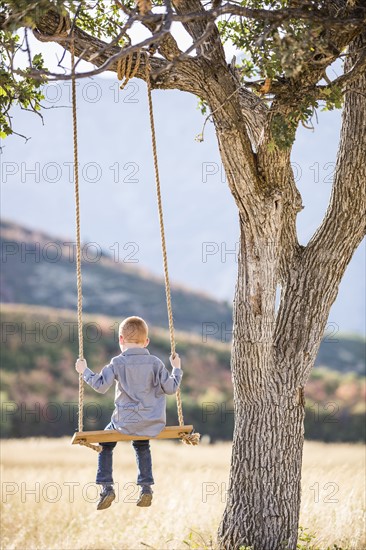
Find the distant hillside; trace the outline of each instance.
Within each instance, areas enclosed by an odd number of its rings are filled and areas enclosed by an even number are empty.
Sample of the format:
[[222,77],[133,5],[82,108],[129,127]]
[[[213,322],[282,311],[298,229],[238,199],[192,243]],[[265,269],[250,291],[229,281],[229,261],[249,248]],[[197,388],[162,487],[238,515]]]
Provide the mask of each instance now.
[[[71,310],[76,308],[76,290],[74,253],[73,246],[68,238],[56,238],[39,231],[30,230],[14,223],[2,221],[0,225],[0,235],[2,258],[0,281],[0,301],[4,303],[33,305],[52,308]],[[83,306],[86,313],[107,315],[118,319],[134,314],[143,316],[155,328],[168,328],[163,280],[132,264],[114,261],[110,253],[83,244],[86,259],[83,263]],[[229,342],[232,323],[232,312],[229,304],[172,284],[172,297],[176,329],[189,333],[194,333],[202,340],[210,341],[223,339]],[[362,376],[365,372],[365,339],[357,336],[339,334],[335,330],[325,335],[314,366],[320,366],[343,373],[354,372]]]
[[[13,223],[3,221],[0,226],[0,234],[2,257],[0,297],[1,302],[31,304],[55,308],[74,309],[76,305],[75,248],[71,238],[57,238],[38,231],[33,231]],[[127,262],[133,260],[134,252],[133,244],[123,251],[123,243],[119,252],[119,261],[115,261],[111,252],[102,251],[96,243],[83,243],[83,307],[85,312],[103,314],[121,318],[132,315],[140,315],[155,327],[167,327],[167,317],[163,280]],[[191,291],[172,284],[172,299],[176,329],[201,334],[205,327],[223,326],[230,332],[232,312],[228,303],[216,300],[201,293]]]
[[[78,351],[74,312],[33,306],[3,304],[2,309],[1,336],[1,397],[3,405],[1,436],[20,437],[36,435],[58,436],[72,433],[77,427],[77,392],[78,376],[74,369],[74,364]],[[230,367],[230,345],[212,340],[205,342],[198,336],[177,331],[177,347],[181,356],[184,373],[182,391],[186,423],[193,423],[200,433],[209,435],[213,439],[228,439],[232,436],[233,424],[233,397]],[[306,407],[305,435],[309,439],[319,439],[329,441],[356,441],[364,439],[365,377],[351,372],[341,373],[324,366],[314,370],[305,391]],[[98,372],[113,357],[120,354],[116,334],[119,319],[97,315],[85,315],[84,352],[90,367]],[[85,429],[100,429],[106,425],[113,409],[113,389],[105,395],[97,394],[86,385],[85,390]],[[160,357],[167,365],[170,347],[168,331],[161,329],[151,328],[150,352]],[[171,395],[168,399],[168,422],[174,425],[177,421],[175,397]],[[340,337],[338,344],[329,347],[335,351],[343,343]],[[352,345],[348,342],[348,349],[352,350]],[[358,361],[357,350],[354,355]]]
[[360,336],[344,335],[340,334],[332,337],[325,337],[322,342],[315,362],[315,366],[324,366],[328,368],[342,373],[353,372],[361,376],[366,374],[365,370],[366,358],[366,340]]

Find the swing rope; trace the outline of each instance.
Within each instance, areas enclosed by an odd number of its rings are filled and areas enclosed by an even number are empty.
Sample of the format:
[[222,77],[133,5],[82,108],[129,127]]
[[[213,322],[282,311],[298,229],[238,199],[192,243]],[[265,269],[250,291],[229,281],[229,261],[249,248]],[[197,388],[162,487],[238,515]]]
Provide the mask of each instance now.
[[[140,66],[142,55],[145,57],[145,78],[147,86],[150,126],[153,157],[158,211],[161,241],[166,299],[169,332],[171,352],[173,359],[176,354],[176,347],[173,314],[171,300],[171,292],[169,274],[163,210],[159,168],[153,107],[152,96],[151,73],[151,68],[149,54],[145,52],[138,51],[135,56],[132,54],[120,59],[117,66],[117,71],[118,79],[123,81],[120,88],[124,89],[128,83],[137,73]],[[196,433],[188,434],[181,433],[181,442],[190,445],[198,445],[200,438],[200,434]],[[177,411],[179,426],[184,426],[184,418],[183,414],[181,392],[179,387],[176,396]]]
[[[150,125],[154,166],[158,212],[159,219],[164,275],[166,300],[171,351],[171,354],[174,359],[176,353],[175,332],[174,327],[173,314],[171,300],[171,292],[168,265],[167,249],[166,244],[164,221],[160,179],[156,138],[152,97],[151,72],[151,67],[148,53],[144,51],[145,57],[145,77],[147,85]],[[179,426],[184,426],[184,420],[182,406],[181,392],[179,386],[176,393],[177,412],[178,416]],[[181,442],[190,445],[198,445],[200,438],[200,434],[196,433],[190,434],[181,434]]]
[[[73,125],[73,142],[74,164],[74,181],[75,203],[76,237],[76,264],[77,286],[77,313],[78,331],[79,353],[79,359],[84,359],[83,336],[82,296],[82,283],[81,260],[81,232],[80,209],[79,180],[78,151],[77,113],[76,90],[75,63],[74,37],[72,34],[71,43],[71,49],[72,85],[72,103]],[[83,418],[84,396],[84,385],[83,374],[79,373],[79,388],[78,411],[78,431],[83,433]],[[90,448],[98,452],[102,450],[101,446],[91,444],[83,440],[79,444]]]

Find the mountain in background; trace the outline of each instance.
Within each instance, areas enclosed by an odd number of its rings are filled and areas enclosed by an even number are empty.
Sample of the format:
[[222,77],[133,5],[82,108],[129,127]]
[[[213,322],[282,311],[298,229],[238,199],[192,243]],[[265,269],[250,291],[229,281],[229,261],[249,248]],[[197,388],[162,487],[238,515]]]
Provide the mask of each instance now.
[[[0,223],[1,260],[2,266],[1,273],[0,302],[38,305],[63,309],[75,309],[77,303],[75,261],[75,245],[68,239],[55,238],[40,231],[34,231],[11,222],[4,221]],[[83,310],[88,313],[97,313],[122,318],[133,315],[141,316],[154,327],[167,327],[167,314],[164,281],[144,270],[116,260],[110,252],[99,249],[95,244],[82,247]],[[172,284],[172,302],[176,329],[203,335],[213,335],[220,339],[222,326],[228,331],[229,342],[232,323],[232,310],[227,302],[216,300],[202,293],[194,292],[174,284]]]
[[[77,300],[74,244],[66,239],[57,238],[40,231],[35,231],[9,221],[1,221],[0,226],[1,264],[0,301],[10,305],[4,310],[18,312],[25,307],[25,315],[29,320],[33,305],[36,316],[39,308],[49,308],[54,318],[76,309]],[[119,262],[108,252],[91,247],[86,248],[82,246],[84,260],[82,264],[83,296],[83,311],[88,314],[107,316],[115,319],[115,324],[124,317],[132,315],[142,316],[156,330],[167,330],[167,318],[164,281],[145,270]],[[175,327],[181,335],[180,345],[189,342],[192,337],[196,343],[209,346],[220,345],[225,352],[225,363],[229,363],[232,322],[232,307],[226,302],[217,300],[205,294],[192,291],[173,283],[171,287]],[[315,365],[337,371],[343,374],[354,373],[361,377],[364,373],[365,357],[365,338],[340,334],[337,327],[329,325],[324,335]]]

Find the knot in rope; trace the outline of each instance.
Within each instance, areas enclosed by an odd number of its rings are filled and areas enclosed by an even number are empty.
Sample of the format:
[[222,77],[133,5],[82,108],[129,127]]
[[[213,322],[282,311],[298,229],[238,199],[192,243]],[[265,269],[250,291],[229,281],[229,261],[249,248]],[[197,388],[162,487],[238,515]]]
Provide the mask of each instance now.
[[140,66],[142,51],[137,51],[139,52],[129,54],[118,60],[117,71],[118,79],[122,81],[120,88],[121,90],[125,88],[130,79],[135,77]]
[[149,12],[152,8],[152,5],[151,0],[137,0],[137,4],[139,13],[143,15],[144,15]]
[[85,440],[80,440],[78,443],[79,445],[87,447],[99,453],[100,452],[102,451],[103,447],[100,445],[95,444],[95,445],[90,443]]

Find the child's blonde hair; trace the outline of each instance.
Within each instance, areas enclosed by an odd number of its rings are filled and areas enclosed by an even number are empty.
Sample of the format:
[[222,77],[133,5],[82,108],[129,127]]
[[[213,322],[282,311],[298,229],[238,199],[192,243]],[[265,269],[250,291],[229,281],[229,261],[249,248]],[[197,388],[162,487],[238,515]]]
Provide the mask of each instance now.
[[119,335],[122,335],[126,343],[145,344],[146,340],[148,337],[148,326],[146,322],[141,318],[136,316],[132,316],[127,318],[122,321],[119,327]]

